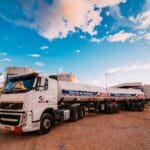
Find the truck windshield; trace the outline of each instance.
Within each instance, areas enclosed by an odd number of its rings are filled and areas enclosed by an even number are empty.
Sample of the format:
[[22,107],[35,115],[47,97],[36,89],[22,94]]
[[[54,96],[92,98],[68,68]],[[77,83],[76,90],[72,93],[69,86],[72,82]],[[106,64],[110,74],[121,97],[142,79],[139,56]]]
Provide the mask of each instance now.
[[10,93],[17,93],[30,91],[33,87],[34,82],[35,78],[35,75],[25,75],[23,76],[9,77],[4,88],[3,93],[7,94]]

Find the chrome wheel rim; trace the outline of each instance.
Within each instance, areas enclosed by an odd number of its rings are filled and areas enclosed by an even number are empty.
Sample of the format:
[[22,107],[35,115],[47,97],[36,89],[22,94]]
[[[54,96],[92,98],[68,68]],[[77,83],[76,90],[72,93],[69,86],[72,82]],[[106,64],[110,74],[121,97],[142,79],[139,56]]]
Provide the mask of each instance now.
[[49,119],[45,119],[43,124],[44,126],[44,128],[48,129],[50,127],[50,123],[51,124]]

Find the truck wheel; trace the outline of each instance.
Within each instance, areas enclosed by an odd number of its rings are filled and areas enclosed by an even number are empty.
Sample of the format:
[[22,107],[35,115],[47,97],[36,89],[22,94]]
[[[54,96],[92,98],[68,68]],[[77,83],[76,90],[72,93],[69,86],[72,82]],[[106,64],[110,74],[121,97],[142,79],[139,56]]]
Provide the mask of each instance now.
[[52,116],[48,113],[44,113],[41,118],[40,123],[40,128],[39,133],[42,134],[47,134],[51,129],[53,125],[53,121]]
[[79,119],[80,119],[84,118],[85,114],[85,110],[84,107],[80,107],[79,112]]
[[72,108],[71,112],[71,116],[70,120],[73,122],[77,121],[79,118],[79,114],[77,108]]

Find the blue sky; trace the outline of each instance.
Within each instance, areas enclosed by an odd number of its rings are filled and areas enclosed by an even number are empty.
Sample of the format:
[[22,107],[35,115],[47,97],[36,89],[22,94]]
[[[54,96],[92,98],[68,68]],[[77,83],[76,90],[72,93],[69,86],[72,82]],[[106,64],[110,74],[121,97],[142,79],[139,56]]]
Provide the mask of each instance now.
[[[112,85],[124,82],[130,82],[139,81],[145,83],[150,83],[149,75],[150,76],[150,0],[122,0],[0,0],[0,72],[3,73],[5,68],[9,66],[15,66],[32,67],[45,73],[50,74],[60,72],[72,73],[77,75],[80,82],[98,85],[105,86],[105,72],[109,74],[108,84]],[[3,76],[0,76],[0,81],[2,81]]]

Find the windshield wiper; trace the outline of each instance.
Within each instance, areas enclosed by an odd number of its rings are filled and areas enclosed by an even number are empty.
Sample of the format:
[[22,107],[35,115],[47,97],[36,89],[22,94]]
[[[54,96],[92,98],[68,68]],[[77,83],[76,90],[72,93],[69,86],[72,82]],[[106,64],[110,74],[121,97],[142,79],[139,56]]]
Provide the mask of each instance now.
[[19,93],[29,91],[27,89],[25,90],[21,90],[14,89],[10,90],[4,90],[3,93],[6,94],[15,93]]
[[4,90],[3,93],[5,94],[12,93],[12,90]]
[[13,89],[14,92],[25,92],[29,90],[26,89]]

